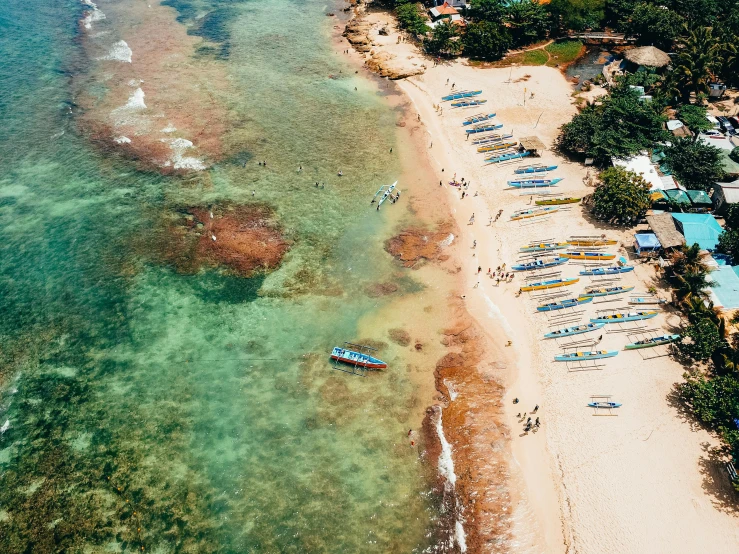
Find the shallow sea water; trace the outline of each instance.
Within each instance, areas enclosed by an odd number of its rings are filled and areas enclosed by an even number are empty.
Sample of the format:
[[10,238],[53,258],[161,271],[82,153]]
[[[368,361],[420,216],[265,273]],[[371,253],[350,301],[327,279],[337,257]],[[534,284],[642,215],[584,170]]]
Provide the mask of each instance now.
[[[211,42],[202,62],[223,64],[234,95],[226,99],[232,124],[224,139],[228,155],[201,177],[164,176],[138,168],[116,153],[93,148],[78,125],[72,82],[82,72],[89,87],[104,95],[102,63],[85,58],[79,25],[84,6],[73,0],[11,0],[0,4],[0,235],[0,426],[8,422],[0,437],[0,552],[162,552],[416,552],[428,547],[437,511],[416,452],[402,440],[417,395],[399,348],[391,345],[381,351],[393,370],[361,380],[330,369],[326,355],[332,346],[356,337],[361,320],[391,300],[367,297],[365,289],[399,271],[381,247],[391,230],[366,205],[379,184],[390,182],[399,167],[385,155],[394,142],[396,114],[384,103],[379,85],[360,78],[330,47],[331,24],[324,3],[170,1],[182,23]],[[294,244],[282,267],[271,275],[241,279],[213,270],[185,276],[146,255],[166,238],[159,230],[161,215],[182,205],[251,201],[254,190],[258,201],[270,205]],[[111,31],[112,44],[134,30],[110,18],[92,24]],[[401,294],[419,290],[412,278],[401,279]],[[269,160],[268,171],[254,164],[259,159]]]

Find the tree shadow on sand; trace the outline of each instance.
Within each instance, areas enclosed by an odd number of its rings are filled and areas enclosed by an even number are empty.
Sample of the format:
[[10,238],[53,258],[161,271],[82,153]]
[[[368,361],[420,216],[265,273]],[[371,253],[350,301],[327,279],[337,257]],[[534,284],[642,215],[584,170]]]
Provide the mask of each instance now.
[[712,504],[717,510],[733,515],[739,515],[739,495],[732,485],[727,470],[726,465],[729,459],[726,447],[714,447],[707,443],[702,443],[701,446],[705,454],[698,460],[699,470],[703,479],[702,487],[709,496]]

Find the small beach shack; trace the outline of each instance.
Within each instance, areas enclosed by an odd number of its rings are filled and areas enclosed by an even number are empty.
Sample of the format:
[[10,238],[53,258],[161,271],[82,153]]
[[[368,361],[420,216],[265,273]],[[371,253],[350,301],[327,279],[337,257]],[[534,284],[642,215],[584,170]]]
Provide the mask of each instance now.
[[654,233],[635,233],[634,249],[638,257],[656,257],[662,248],[662,246]]
[[685,245],[685,238],[677,228],[674,220],[672,214],[668,213],[660,213],[646,216],[647,223],[663,249],[667,250]]
[[711,197],[715,213],[724,214],[730,205],[739,203],[739,180],[729,183],[714,183],[713,190]]
[[701,249],[711,251],[715,250],[719,236],[723,233],[723,229],[711,214],[684,213],[674,213],[671,214],[675,221],[678,229],[684,237],[687,245],[692,245],[697,243]]
[[430,27],[432,27],[444,20],[448,20],[454,23],[461,24],[465,21],[462,16],[456,8],[448,2],[444,2],[443,4],[429,9],[429,14],[432,20]]
[[544,144],[538,137],[534,136],[528,136],[520,138],[520,144],[523,149],[528,152],[533,156],[540,156],[541,154],[546,148]]

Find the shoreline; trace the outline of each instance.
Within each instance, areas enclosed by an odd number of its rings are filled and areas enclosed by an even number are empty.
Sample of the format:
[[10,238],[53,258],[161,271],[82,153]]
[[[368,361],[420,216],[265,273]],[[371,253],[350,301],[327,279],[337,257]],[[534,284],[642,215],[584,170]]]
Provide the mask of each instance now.
[[[571,215],[558,214],[543,225],[520,226],[507,220],[511,210],[524,207],[528,198],[503,189],[511,168],[484,166],[471,144],[465,144],[460,124],[463,111],[436,111],[434,105],[449,88],[444,79],[449,77],[460,88],[481,89],[504,127],[516,137],[536,135],[550,148],[561,126],[576,113],[574,90],[560,70],[537,65],[493,70],[464,66],[459,61],[427,69],[426,73],[396,82],[422,120],[427,145],[423,146],[438,178],[447,181],[455,174],[472,182],[467,199],[460,200],[458,190],[445,185],[443,196],[451,203],[453,217],[462,234],[458,239],[465,309],[493,346],[489,351],[503,367],[496,368],[505,385],[503,405],[510,473],[503,478],[511,493],[512,516],[509,549],[518,552],[654,551],[663,548],[678,552],[730,549],[739,543],[735,511],[724,509],[720,498],[730,486],[706,475],[700,467],[711,467],[709,474],[719,471],[705,456],[703,445],[717,442],[708,432],[692,429],[670,400],[673,383],[680,380],[684,368],[667,356],[646,362],[635,353],[623,353],[599,372],[571,373],[551,360],[558,345],[540,340],[548,325],[533,309],[537,301],[527,297],[515,298],[522,275],[498,287],[476,269],[512,262],[523,241],[551,237],[561,240],[571,234],[608,234],[619,240],[618,255],[630,257],[623,245],[631,243],[630,231],[596,226],[579,205],[570,207]],[[593,191],[585,185],[586,168],[546,150],[542,160],[559,164],[558,176],[566,178],[559,192],[564,195],[583,196]],[[605,392],[621,395],[631,403],[614,418],[595,418],[583,407],[589,394]],[[457,437],[444,421],[458,473],[477,470],[459,463],[474,441],[474,436]],[[517,413],[529,410],[539,403],[543,426],[538,433],[523,436]],[[655,284],[652,266],[636,263],[636,269],[623,283],[646,288]],[[488,229],[484,221],[503,207],[503,219]],[[463,504],[468,507],[482,488],[464,491]],[[396,35],[392,31],[377,48],[392,48]],[[466,521],[467,533],[479,531],[481,521]],[[668,312],[654,320],[657,325],[670,325],[671,316]],[[607,346],[622,347],[618,336],[606,336]],[[500,545],[486,544],[480,551],[497,552]],[[427,194],[439,195],[437,185],[430,181]],[[477,221],[470,230],[466,224],[474,211]],[[457,391],[452,406],[470,391]],[[514,342],[510,349],[503,346],[508,338]],[[514,397],[522,399],[518,406],[511,404]],[[463,253],[469,248],[475,257]]]

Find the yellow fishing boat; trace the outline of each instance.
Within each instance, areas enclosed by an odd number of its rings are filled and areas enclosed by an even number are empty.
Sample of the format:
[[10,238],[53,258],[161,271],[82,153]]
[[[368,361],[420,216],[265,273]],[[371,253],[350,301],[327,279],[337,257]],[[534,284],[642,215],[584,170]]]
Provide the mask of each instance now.
[[611,260],[615,258],[616,254],[609,253],[605,252],[567,252],[563,253],[559,253],[560,257],[571,259],[594,260]]
[[540,282],[532,283],[528,285],[521,287],[521,291],[527,292],[532,291],[566,286],[574,284],[578,282],[580,278],[568,278],[566,279],[558,279]]
[[478,147],[477,150],[479,152],[488,152],[501,150],[509,148],[516,146],[517,142],[504,142],[500,143],[488,145]]
[[586,247],[591,246],[603,246],[614,245],[618,244],[618,241],[609,239],[602,238],[572,237],[567,241],[570,245],[575,246]]

